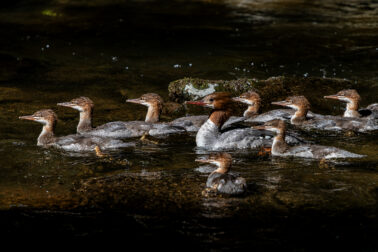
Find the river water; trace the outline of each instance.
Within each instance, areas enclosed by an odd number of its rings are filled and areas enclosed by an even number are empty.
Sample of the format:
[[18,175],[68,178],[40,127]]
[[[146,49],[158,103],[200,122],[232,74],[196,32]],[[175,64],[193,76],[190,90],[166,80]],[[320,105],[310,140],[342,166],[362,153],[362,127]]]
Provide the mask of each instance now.
[[[334,161],[324,164],[311,160],[262,157],[255,151],[231,151],[234,161],[232,169],[248,180],[249,190],[245,197],[204,197],[202,193],[210,167],[199,166],[194,160],[204,154],[195,149],[194,137],[182,136],[162,141],[157,145],[140,142],[137,147],[109,153],[109,158],[98,158],[93,153],[78,155],[37,147],[36,139],[41,129],[40,124],[18,120],[18,116],[29,114],[44,108],[54,109],[58,115],[57,136],[75,133],[78,115],[75,111],[60,107],[55,104],[80,96],[89,96],[95,103],[94,124],[99,125],[111,121],[143,120],[146,111],[145,107],[125,103],[125,97],[133,98],[147,92],[156,92],[168,101],[168,82],[185,77],[195,77],[208,79],[267,78],[280,75],[346,78],[351,81],[362,97],[362,106],[377,102],[378,28],[378,1],[301,1],[297,0],[219,1],[88,1],[72,0],[38,1],[25,0],[4,2],[0,11],[0,207],[2,237],[18,237],[36,239],[44,237],[95,241],[99,236],[119,242],[125,235],[141,247],[153,245],[176,249],[212,249],[219,250],[251,247],[260,250],[273,249],[312,250],[337,248],[345,248],[357,251],[373,251],[377,249],[378,152],[377,133],[352,135],[304,133],[304,137],[318,144],[330,145],[367,155],[365,159]],[[173,119],[172,115],[162,115],[165,122]],[[335,108],[339,113],[342,106],[335,102]],[[311,86],[305,96],[313,95]],[[326,114],[334,111],[319,111]]]

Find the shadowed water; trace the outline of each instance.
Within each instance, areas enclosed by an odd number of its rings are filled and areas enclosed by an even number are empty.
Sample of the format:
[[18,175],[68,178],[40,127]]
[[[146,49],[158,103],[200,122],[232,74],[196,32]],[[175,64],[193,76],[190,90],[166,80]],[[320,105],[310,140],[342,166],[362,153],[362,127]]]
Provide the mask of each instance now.
[[[49,234],[46,230],[54,229],[45,219],[55,221],[60,233],[68,237],[95,237],[102,234],[109,236],[128,232],[125,226],[135,227],[135,236],[162,242],[172,235],[178,241],[191,241],[193,247],[222,249],[251,247],[256,248],[322,248],[321,244],[307,243],[314,238],[330,242],[335,246],[348,246],[371,250],[378,248],[375,240],[378,187],[378,156],[377,133],[356,135],[303,133],[304,137],[318,144],[335,146],[368,156],[361,160],[346,160],[323,163],[311,160],[259,156],[257,151],[231,151],[234,159],[232,170],[246,179],[250,189],[244,197],[231,198],[223,197],[207,198],[202,195],[210,167],[201,166],[193,160],[207,154],[195,149],[194,137],[183,136],[159,141],[159,145],[138,141],[138,147],[107,153],[109,157],[99,158],[92,153],[77,155],[35,146],[41,124],[18,120],[18,116],[30,114],[42,108],[53,108],[58,114],[57,136],[75,132],[79,114],[75,111],[55,105],[85,94],[95,102],[94,124],[99,125],[111,121],[144,120],[146,107],[125,103],[125,99],[137,97],[146,92],[156,92],[168,100],[167,88],[170,81],[185,77],[196,77],[209,79],[266,78],[281,75],[333,77],[350,79],[363,98],[362,107],[377,101],[378,32],[378,3],[374,1],[322,1],[316,4],[309,1],[127,1],[56,1],[21,1],[4,3],[0,12],[0,206],[2,219],[6,220],[2,232],[6,234]],[[306,96],[326,96],[314,87],[309,87]],[[341,113],[344,104],[333,102],[335,111],[318,111],[324,113]],[[34,220],[40,221],[41,229],[33,230]],[[163,114],[163,121],[173,120],[174,116]],[[92,218],[98,218],[98,224],[88,224]],[[22,220],[24,226],[15,225],[16,220]]]

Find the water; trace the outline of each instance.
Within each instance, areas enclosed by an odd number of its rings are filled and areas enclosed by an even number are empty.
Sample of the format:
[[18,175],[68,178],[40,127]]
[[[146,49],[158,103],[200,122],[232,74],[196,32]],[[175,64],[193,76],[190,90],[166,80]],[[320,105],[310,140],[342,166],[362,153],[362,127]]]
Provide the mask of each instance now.
[[[319,144],[336,146],[369,156],[359,161],[347,160],[323,164],[310,160],[261,157],[254,151],[232,152],[234,162],[232,170],[248,180],[250,190],[245,197],[231,198],[223,197],[207,198],[201,195],[208,174],[199,172],[205,168],[193,161],[203,154],[195,150],[194,137],[164,140],[158,145],[139,142],[137,148],[108,153],[111,157],[99,158],[92,154],[80,156],[35,146],[41,128],[40,124],[18,120],[18,116],[29,114],[44,108],[54,109],[59,117],[56,135],[65,135],[75,132],[78,116],[76,112],[55,104],[83,95],[90,97],[95,102],[94,125],[100,125],[109,121],[144,119],[145,107],[125,103],[125,99],[137,97],[146,92],[156,92],[168,100],[167,87],[170,81],[189,76],[210,79],[232,79],[244,77],[266,78],[281,75],[338,77],[352,80],[363,98],[362,106],[375,102],[378,92],[376,67],[378,62],[377,1],[324,1],[317,3],[302,1],[157,1],[93,1],[52,1],[46,2],[22,1],[4,3],[0,13],[0,149],[0,206],[3,225],[2,234],[36,238],[42,236],[53,237],[57,234],[70,238],[122,237],[127,232],[140,246],[145,240],[177,249],[173,241],[190,243],[187,248],[218,249],[253,247],[259,250],[267,248],[285,248],[297,250],[323,248],[315,239],[330,243],[330,248],[354,248],[367,251],[376,249],[378,169],[377,134],[360,134],[356,136],[303,134],[309,139]],[[343,106],[335,102],[335,108],[338,113]],[[163,114],[163,120],[173,120],[172,116]],[[307,96],[311,96],[313,88],[309,87]]]

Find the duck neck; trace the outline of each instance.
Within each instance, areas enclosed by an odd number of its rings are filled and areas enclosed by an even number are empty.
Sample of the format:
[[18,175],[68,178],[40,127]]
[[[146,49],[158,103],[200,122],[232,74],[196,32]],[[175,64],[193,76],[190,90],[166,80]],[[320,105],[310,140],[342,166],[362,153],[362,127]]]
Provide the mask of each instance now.
[[224,124],[231,116],[231,110],[213,110],[210,115],[209,120],[220,129],[221,129]]
[[159,106],[155,105],[147,105],[148,107],[147,116],[146,114],[145,122],[152,123],[154,123],[159,122],[161,110]]
[[229,111],[213,110],[208,120],[202,125],[197,133],[196,137],[196,141],[197,147],[211,147],[218,138],[220,133],[220,130],[224,123],[228,120],[231,115],[231,111]]
[[55,124],[54,122],[50,122],[45,124],[44,125],[42,131],[38,138],[37,143],[37,145],[41,146],[50,144],[55,142],[55,138],[54,134]]
[[346,109],[343,116],[346,117],[359,117],[361,116],[359,112],[358,111],[359,106],[358,102],[352,100],[348,102],[346,106]]
[[230,168],[230,164],[219,163],[221,164],[218,167],[214,172],[215,173],[220,173],[224,174],[228,173],[228,172]]
[[77,128],[77,133],[81,133],[89,131],[93,129],[92,124],[92,118],[93,110],[91,109],[90,109],[80,112],[80,119]]
[[285,131],[281,129],[277,131],[277,134],[274,138],[272,146],[272,154],[279,154],[284,153],[287,149],[287,145],[285,141]]
[[293,124],[299,124],[303,123],[306,119],[306,114],[307,116],[308,109],[304,108],[298,108],[293,116],[292,115],[291,122]]
[[252,106],[248,106],[247,110],[245,110],[243,116],[246,117],[252,117],[258,114],[260,106],[259,104],[256,104]]

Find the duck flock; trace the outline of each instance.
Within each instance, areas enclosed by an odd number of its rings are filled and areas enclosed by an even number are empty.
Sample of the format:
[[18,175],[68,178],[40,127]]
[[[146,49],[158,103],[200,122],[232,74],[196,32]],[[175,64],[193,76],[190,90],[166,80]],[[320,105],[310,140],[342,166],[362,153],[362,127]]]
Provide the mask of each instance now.
[[[188,133],[195,135],[197,148],[214,152],[204,159],[196,159],[197,162],[212,164],[218,167],[209,176],[206,184],[207,190],[221,194],[238,195],[243,194],[247,188],[246,179],[229,174],[232,162],[232,156],[226,151],[241,149],[261,149],[270,152],[272,156],[292,156],[313,159],[360,158],[365,156],[334,147],[311,144],[301,137],[296,129],[305,130],[371,132],[378,129],[378,103],[374,103],[363,109],[358,108],[361,98],[356,90],[349,89],[341,91],[334,95],[323,96],[327,99],[335,99],[346,103],[346,110],[342,116],[320,115],[310,111],[310,104],[305,96],[292,96],[282,101],[273,102],[272,104],[287,107],[287,109],[277,109],[259,114],[261,99],[258,93],[254,91],[249,91],[235,98],[228,92],[215,92],[195,101],[188,101],[184,103],[211,108],[210,115],[189,116],[178,118],[170,122],[159,122],[160,116],[164,103],[162,98],[157,94],[152,93],[144,94],[139,98],[126,100],[126,102],[140,104],[146,106],[148,110],[144,121],[120,121],[110,122],[96,127],[92,127],[92,119],[94,104],[90,98],[86,97],[75,98],[68,102],[57,103],[57,105],[71,108],[79,111],[80,117],[77,127],[76,134],[58,137],[54,134],[57,118],[56,113],[50,109],[39,110],[32,115],[20,116],[20,119],[36,121],[43,125],[42,131],[37,140],[37,146],[54,147],[65,151],[76,152],[89,152],[121,149],[127,147],[134,147],[135,143],[123,140],[133,138],[139,138],[148,135],[160,138]],[[236,110],[235,103],[242,103],[248,106],[242,117],[235,116]],[[294,130],[286,131],[286,124],[291,124]]]

